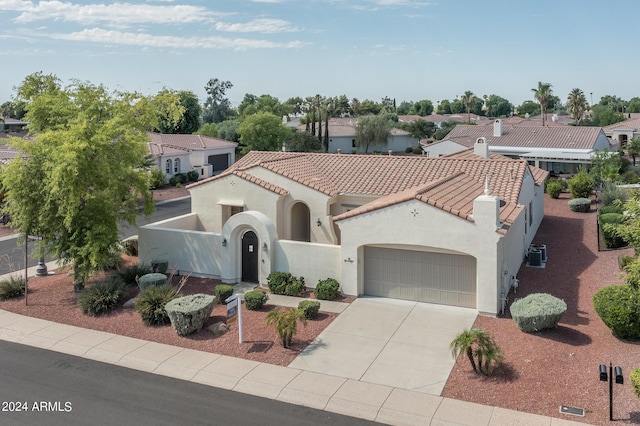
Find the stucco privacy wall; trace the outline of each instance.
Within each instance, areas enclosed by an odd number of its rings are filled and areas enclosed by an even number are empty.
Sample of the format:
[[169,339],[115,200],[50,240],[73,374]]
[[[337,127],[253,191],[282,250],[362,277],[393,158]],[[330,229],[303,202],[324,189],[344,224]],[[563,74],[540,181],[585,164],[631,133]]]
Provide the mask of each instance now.
[[176,268],[183,275],[191,272],[193,276],[219,278],[221,270],[221,235],[195,230],[189,230],[188,226],[197,227],[197,215],[192,213],[141,227],[139,231],[139,262],[148,264],[154,260],[168,260],[170,269]]
[[[496,296],[499,292],[501,267],[503,260],[503,251],[498,249],[502,235],[495,231],[416,200],[403,203],[346,219],[337,222],[342,234],[342,258],[347,261],[342,268],[341,281],[345,294],[360,295],[364,293],[364,267],[363,262],[364,246],[371,245],[396,245],[401,241],[408,249],[428,251],[433,247],[437,247],[436,251],[444,249],[454,253],[472,255],[476,260],[476,280],[477,308],[479,312],[489,315],[496,315],[498,311]],[[521,258],[516,265],[509,265],[510,269],[518,270]]]
[[303,276],[307,287],[315,288],[318,281],[328,278],[333,278],[340,281],[342,265],[341,258],[341,247],[336,245],[318,244],[281,240],[275,243],[275,256],[274,271],[287,271],[296,276]]

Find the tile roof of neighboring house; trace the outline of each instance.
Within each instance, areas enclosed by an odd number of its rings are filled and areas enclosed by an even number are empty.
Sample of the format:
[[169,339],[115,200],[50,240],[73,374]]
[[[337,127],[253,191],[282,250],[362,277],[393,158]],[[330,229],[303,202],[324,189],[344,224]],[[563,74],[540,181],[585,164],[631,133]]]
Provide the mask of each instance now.
[[[504,126],[542,127],[542,118],[539,114],[528,118],[517,116],[513,116],[505,118],[501,118]],[[545,121],[545,127],[564,127],[575,122],[571,117],[564,115],[558,115],[555,122],[552,114],[547,114]],[[479,125],[493,125],[495,120],[492,119],[478,122]]]
[[[468,159],[473,160],[471,159],[476,159],[480,158],[474,153],[474,148],[468,148],[458,152],[454,153],[441,157],[442,158]],[[510,158],[500,154],[493,152],[489,151],[489,159],[500,160],[510,159]]]
[[[406,122],[410,122],[415,121],[420,119],[436,123],[440,123],[446,121],[462,122],[466,122],[470,119],[466,113],[458,114],[434,114],[436,113],[427,116],[411,115],[399,115],[398,117],[399,121]],[[471,113],[470,116],[471,121],[478,122],[478,123],[493,122],[485,117],[481,116]]]
[[160,144],[149,142],[147,142],[147,149],[150,154],[155,155],[171,155],[187,154],[191,151],[185,148],[172,146],[173,145]]
[[501,136],[497,137],[493,136],[493,126],[459,125],[452,129],[446,138],[469,147],[473,146],[477,138],[485,137],[490,146],[532,148],[565,149],[577,149],[588,150],[593,149],[598,137],[603,130],[599,127],[575,126],[547,127],[535,127],[507,126],[503,124]]
[[238,177],[253,183],[279,195],[285,195],[290,192],[279,186],[273,184],[250,174],[240,171],[234,171],[226,176],[233,175],[238,176]]
[[[355,137],[356,131],[357,118],[330,118],[329,123],[329,137]],[[391,128],[391,135],[408,135],[409,133],[401,129]],[[305,131],[307,125],[301,125],[296,128],[301,131]],[[316,122],[316,136],[319,131],[319,126]],[[323,133],[325,125],[324,120],[322,123]]]
[[18,151],[9,147],[5,145],[1,145],[3,146],[0,146],[0,164],[4,164],[5,165],[12,159],[19,155]]
[[604,132],[611,132],[617,129],[633,129],[637,131],[640,130],[640,117],[637,117],[626,120],[622,122],[616,123],[603,127]]
[[[365,213],[405,202],[414,199],[433,206],[469,221],[473,221],[473,205],[476,198],[484,193],[484,186],[473,179],[462,171],[444,178],[417,186],[397,193],[386,196],[334,217],[333,221],[339,221]],[[507,202],[500,210],[500,220],[508,227],[519,215],[523,207],[513,202]]]
[[215,138],[191,134],[170,134],[148,133],[152,143],[157,144],[168,145],[193,150],[201,150],[213,148],[235,148],[237,143]]

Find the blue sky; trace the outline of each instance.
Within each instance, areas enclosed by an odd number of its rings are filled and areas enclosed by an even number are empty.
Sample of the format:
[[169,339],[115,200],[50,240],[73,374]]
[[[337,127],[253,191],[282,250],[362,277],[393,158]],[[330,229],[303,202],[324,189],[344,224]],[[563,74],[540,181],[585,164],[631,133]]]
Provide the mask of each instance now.
[[469,89],[478,96],[496,94],[518,105],[525,100],[533,100],[531,89],[540,81],[552,83],[555,94],[565,101],[570,89],[580,87],[596,103],[602,95],[615,95],[627,100],[640,94],[635,76],[640,61],[626,17],[639,16],[640,2],[633,0],[428,0],[225,0],[67,1],[0,0],[1,79],[0,102],[9,100],[24,77],[36,71],[55,74],[66,83],[75,78],[116,89],[153,94],[164,88],[193,91],[203,102],[206,96],[204,86],[211,77],[231,81],[235,86],[226,93],[235,106],[247,94],[269,94],[283,101],[293,96],[305,97],[317,94],[379,101],[386,96],[398,100],[452,100]]

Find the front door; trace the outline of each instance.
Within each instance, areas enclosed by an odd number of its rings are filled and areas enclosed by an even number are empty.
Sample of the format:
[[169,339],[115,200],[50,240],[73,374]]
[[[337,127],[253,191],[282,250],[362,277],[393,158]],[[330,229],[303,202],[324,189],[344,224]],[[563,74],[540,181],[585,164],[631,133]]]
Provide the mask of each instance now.
[[258,239],[256,235],[253,231],[247,231],[242,238],[242,282],[251,282],[258,283]]

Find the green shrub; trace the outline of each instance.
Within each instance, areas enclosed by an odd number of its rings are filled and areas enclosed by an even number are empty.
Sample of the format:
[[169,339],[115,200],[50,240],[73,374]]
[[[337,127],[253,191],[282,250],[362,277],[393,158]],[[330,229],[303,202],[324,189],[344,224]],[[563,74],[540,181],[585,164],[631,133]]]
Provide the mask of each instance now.
[[625,267],[631,262],[635,259],[635,257],[631,255],[627,255],[622,253],[618,256],[618,263],[620,270],[625,270]]
[[162,188],[166,183],[166,174],[161,170],[157,168],[152,168],[149,173],[149,189],[155,189]]
[[410,146],[405,149],[405,153],[411,153],[413,152],[413,148]]
[[608,213],[600,214],[599,219],[599,223],[604,225],[605,224],[618,224],[624,221],[625,218],[623,214],[617,213],[615,213],[611,212],[613,213]]
[[245,293],[244,296],[245,305],[248,310],[258,310],[262,308],[268,299],[269,297],[267,293],[261,290],[252,290]]
[[518,327],[524,332],[530,333],[539,331],[550,328],[556,327],[561,318],[567,310],[567,306],[564,301],[549,294],[541,293],[534,293],[514,302],[510,308],[511,314]]
[[546,180],[545,185],[545,192],[547,187],[548,189],[549,184],[559,185],[561,187],[562,191],[564,191],[568,189],[568,185],[566,180],[562,179],[554,178],[550,178]]
[[640,398],[640,368],[635,368],[637,369],[632,370],[630,374],[630,381],[634,392],[636,396],[636,397]]
[[160,286],[167,283],[167,276],[163,274],[159,273],[150,273],[142,276],[138,278],[137,283],[140,290],[143,291],[150,287],[155,287]]
[[190,170],[186,175],[189,182],[197,182],[200,176],[199,172],[196,170]]
[[640,177],[636,172],[629,170],[623,173],[623,174],[619,176],[620,181],[624,184],[636,184],[640,181]]
[[593,297],[594,308],[599,316],[616,337],[629,340],[636,340],[640,338],[640,297],[638,291],[627,285],[615,285],[602,288],[595,293]]
[[551,198],[558,199],[563,190],[563,186],[562,185],[559,181],[555,180],[556,181],[548,182],[546,185],[546,191]]
[[611,204],[613,205],[608,205],[604,206],[599,209],[599,214],[602,215],[612,213],[623,214],[624,212],[623,207],[618,205],[615,205]]
[[297,296],[305,289],[305,282],[303,277],[294,277],[291,273],[285,272],[271,272],[267,277],[268,289],[274,294],[293,296]]
[[615,200],[620,200],[620,204],[624,204],[628,200],[629,196],[627,189],[618,187],[615,183],[611,182],[603,183],[599,192],[598,197],[604,206],[608,206],[614,204]]
[[176,298],[166,303],[165,309],[170,320],[172,326],[178,335],[183,336],[193,333],[201,329],[210,317],[213,310],[215,300],[214,296],[205,294],[195,294]]
[[226,304],[226,299],[233,295],[234,290],[233,286],[224,284],[220,284],[216,285],[214,290],[217,302],[221,304]]
[[624,215],[617,213],[607,213],[599,215],[599,224],[604,241],[607,248],[618,248],[626,246],[627,244],[623,238],[617,233],[617,225],[623,222],[625,219]]
[[422,148],[420,147],[415,147],[417,148],[413,148],[413,154],[422,154],[423,152]]
[[585,170],[581,169],[578,173],[568,180],[568,187],[571,194],[572,198],[589,198],[595,187],[595,183],[592,176],[588,174]]
[[591,202],[589,199],[585,198],[576,198],[569,200],[568,204],[570,209],[575,212],[589,212],[590,210]]
[[179,291],[170,284],[164,284],[162,285],[149,287],[139,293],[135,301],[135,307],[137,311],[141,316],[143,322],[148,326],[161,325],[167,325],[170,321],[164,306],[170,301],[180,296]]
[[177,177],[173,176],[170,178],[169,179],[169,183],[170,185],[179,187],[181,185],[179,179]]
[[299,302],[298,308],[306,319],[312,320],[316,318],[318,314],[320,307],[320,302],[311,300],[304,300]]
[[178,173],[175,175],[174,176],[180,184],[184,184],[188,182],[188,178],[186,174],[182,173]]
[[0,300],[7,300],[12,298],[16,298],[24,295],[25,291],[25,282],[23,277],[11,276],[8,278],[0,281]]
[[332,278],[327,278],[319,281],[314,290],[315,297],[320,300],[333,300],[337,297],[339,290],[339,282]]
[[136,279],[148,274],[152,273],[151,267],[147,265],[134,265],[132,266],[120,268],[116,274],[127,286],[133,286],[137,284]]
[[90,287],[84,289],[78,293],[77,299],[77,303],[83,313],[90,316],[96,316],[108,313],[120,305],[124,296],[125,283],[118,277],[111,277],[110,279],[93,283]]

